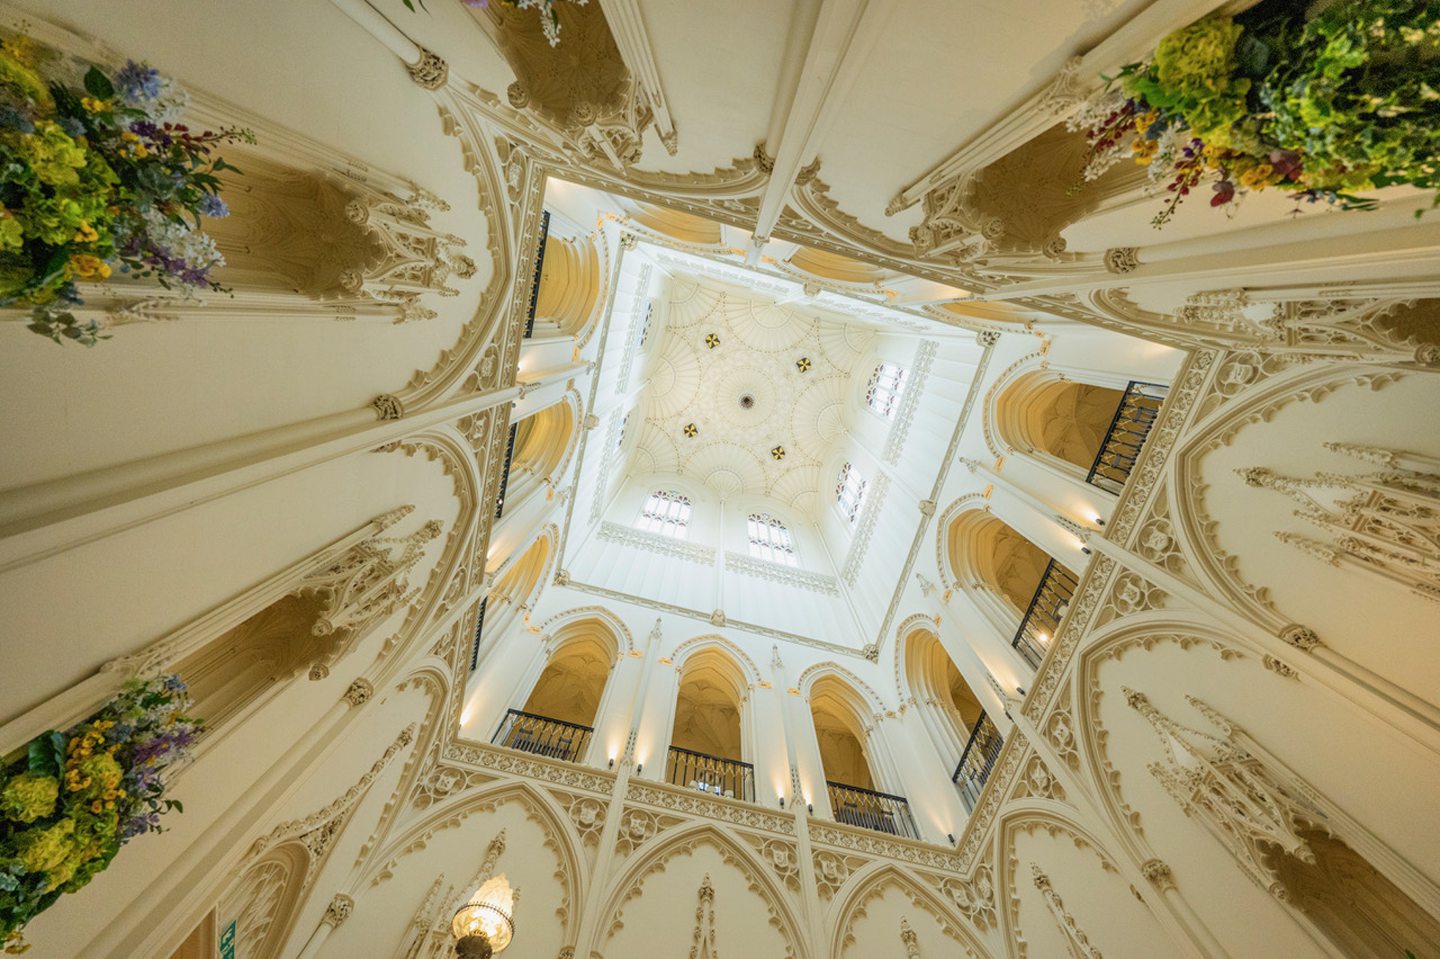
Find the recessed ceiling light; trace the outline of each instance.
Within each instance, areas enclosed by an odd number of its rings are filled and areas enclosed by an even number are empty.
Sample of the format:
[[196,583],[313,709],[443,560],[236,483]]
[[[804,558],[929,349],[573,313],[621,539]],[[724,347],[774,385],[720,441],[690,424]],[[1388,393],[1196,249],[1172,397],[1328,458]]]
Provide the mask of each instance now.
[[775,461],[779,461],[784,459],[786,454],[783,446],[775,446],[770,452],[770,454]]
[[683,428],[683,432],[686,437],[692,438],[698,435],[698,426],[692,422],[686,424]]
[[742,409],[750,409],[754,407],[755,403],[755,397],[751,394],[747,393],[741,395],[739,399],[739,404]]
[[717,334],[711,333],[706,335],[704,342],[708,348],[712,350],[716,348],[720,345],[720,339]]
[[804,373],[810,370],[813,364],[809,357],[802,357],[796,361],[796,366],[800,373]]

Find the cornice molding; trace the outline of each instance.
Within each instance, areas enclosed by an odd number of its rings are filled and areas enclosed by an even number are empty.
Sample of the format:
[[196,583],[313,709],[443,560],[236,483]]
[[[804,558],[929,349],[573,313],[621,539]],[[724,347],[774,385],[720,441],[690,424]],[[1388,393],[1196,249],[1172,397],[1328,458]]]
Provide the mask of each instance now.
[[733,552],[725,552],[725,563],[727,570],[785,585],[794,586],[830,595],[839,595],[839,584],[834,577],[794,568],[778,563],[758,559]]
[[717,551],[712,547],[687,542],[606,521],[601,523],[598,536],[603,541],[645,550],[656,554],[677,558],[704,565],[714,565]]

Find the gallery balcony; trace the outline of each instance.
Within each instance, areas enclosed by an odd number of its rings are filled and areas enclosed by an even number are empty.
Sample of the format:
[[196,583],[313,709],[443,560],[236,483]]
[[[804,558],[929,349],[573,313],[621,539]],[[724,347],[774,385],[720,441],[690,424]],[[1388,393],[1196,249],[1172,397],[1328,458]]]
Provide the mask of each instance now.
[[671,745],[669,749],[667,764],[667,781],[676,785],[686,786],[718,796],[754,802],[754,768],[752,764],[713,756]]
[[1038,669],[1064,615],[1074,595],[1078,583],[1076,575],[1052,558],[1048,563],[1029,605],[1012,641],[1012,645],[1026,662]]
[[1159,384],[1131,381],[1127,386],[1093,464],[1086,477],[1086,482],[1116,495],[1121,492],[1139,458],[1142,449],[1156,420],[1169,387]]
[[982,712],[972,729],[968,740],[952,777],[967,811],[973,812],[976,802],[995,765],[1003,745],[1003,739],[997,728],[987,715]]
[[868,829],[910,839],[920,838],[906,798],[850,785],[827,781],[827,791],[836,822]]
[[562,761],[577,762],[583,757],[593,731],[591,727],[574,724],[510,708],[492,740],[493,744]]

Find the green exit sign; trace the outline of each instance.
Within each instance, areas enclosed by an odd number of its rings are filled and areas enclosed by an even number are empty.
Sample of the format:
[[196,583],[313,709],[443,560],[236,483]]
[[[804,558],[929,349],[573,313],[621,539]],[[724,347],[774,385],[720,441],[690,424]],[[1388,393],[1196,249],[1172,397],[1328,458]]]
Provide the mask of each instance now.
[[236,920],[231,920],[221,934],[219,941],[219,953],[220,959],[235,959]]

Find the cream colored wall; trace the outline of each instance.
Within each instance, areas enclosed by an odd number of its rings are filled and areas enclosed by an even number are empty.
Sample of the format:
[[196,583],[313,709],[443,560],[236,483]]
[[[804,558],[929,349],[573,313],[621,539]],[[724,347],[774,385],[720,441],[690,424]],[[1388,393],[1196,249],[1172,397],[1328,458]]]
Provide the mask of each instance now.
[[[1023,281],[1072,292],[1096,327],[1039,313],[995,336],[983,314],[1023,294],[996,286],[992,302],[948,311],[929,386],[895,462],[884,459],[884,430],[862,419],[848,449],[890,484],[867,545],[847,564],[854,536],[826,513],[804,553],[826,552],[837,591],[748,626],[723,597],[737,586],[648,549],[578,553],[607,509],[633,517],[636,488],[597,483],[605,461],[582,447],[605,440],[652,370],[640,356],[622,383],[615,355],[660,281],[643,249],[626,265],[613,222],[593,235],[615,302],[574,340],[530,349],[525,394],[510,386],[522,361],[513,341],[537,218],[534,168],[506,164],[500,136],[544,139],[499,102],[459,101],[461,84],[427,94],[341,4],[117,5],[105,13],[105,41],[330,149],[433,190],[453,206],[438,222],[463,237],[479,269],[432,322],[343,324],[304,307],[289,316],[131,325],[93,351],[60,350],[7,322],[4,383],[26,415],[11,417],[0,536],[0,603],[12,633],[3,680],[5,750],[86,714],[128,669],[161,669],[301,583],[303,564],[343,538],[389,547],[436,521],[401,593],[317,679],[300,670],[215,733],[171,784],[187,810],[31,925],[35,957],[168,955],[207,917],[251,916],[246,948],[286,957],[446,954],[448,913],[492,870],[520,887],[515,956],[669,954],[693,945],[707,875],[723,954],[1054,956],[1215,956],[1339,954],[1319,929],[1269,887],[1278,880],[1206,820],[1228,814],[1177,801],[1153,773],[1169,754],[1142,706],[1210,738],[1217,778],[1239,760],[1286,812],[1228,825],[1293,844],[1299,819],[1327,827],[1424,910],[1440,914],[1440,841],[1432,812],[1440,778],[1433,601],[1402,581],[1435,573],[1430,555],[1375,571],[1297,551],[1274,533],[1316,535],[1283,492],[1236,475],[1254,466],[1304,480],[1371,469],[1322,445],[1359,442],[1437,458],[1424,418],[1440,397],[1412,347],[1370,342],[1340,361],[1272,343],[1235,351],[1171,320],[1186,296],[1215,282],[1317,283],[1428,276],[1407,258],[1433,246],[1433,226],[1411,224],[1403,195],[1377,214],[1283,220],[1274,198],[1260,197],[1229,222],[1191,204],[1157,242],[1142,202],[1117,202],[1065,230],[1079,266]],[[846,67],[854,98],[825,132],[861,149],[825,150],[824,181],[891,240],[825,227],[874,259],[923,218],[919,204],[883,218],[897,169],[923,171],[972,134],[994,155],[1017,128],[1053,126],[1045,110],[1010,111],[1001,134],[978,107],[937,131],[961,78],[996,74],[977,103],[1012,104],[1030,76],[1052,76],[1076,43],[1130,28],[1138,2],[1095,17],[1051,3],[1021,40],[1002,10],[967,11],[988,58],[950,57],[949,11],[927,1],[894,9],[931,27],[877,32],[875,6],[857,25],[875,57]],[[1173,384],[1166,415],[1124,495],[1105,494],[1000,436],[995,403],[1008,382],[1045,371],[1111,389],[1135,378]],[[668,157],[651,142],[641,172],[719,169],[749,154],[778,80],[787,11],[751,3],[694,47],[692,13],[645,8],[670,97],[716,96],[704,64],[743,47],[761,67],[731,75],[727,117]],[[983,508],[1083,576],[1071,614],[1036,672],[950,570],[944,536],[956,514]],[[544,671],[574,623],[602,621],[617,661],[594,705],[595,749],[571,764],[487,745],[504,710],[547,694]],[[728,801],[662,783],[687,662],[723,654],[738,676],[739,753],[755,765],[757,802]],[[922,721],[899,649],[903,635],[932,625],[949,662],[929,657],[937,687],[955,688],[951,667],[1008,740],[979,804],[968,814],[949,779],[955,760]],[[494,485],[509,421],[563,401],[573,382],[580,427],[554,497],[531,495],[492,530]],[[910,842],[835,823],[825,792],[830,722],[843,718],[851,770],[863,759],[875,785],[907,797],[922,837]],[[456,78],[502,92],[511,75],[459,4],[421,13],[381,11],[447,58]],[[395,421],[368,405],[461,344],[475,353]],[[515,569],[539,588],[491,609],[478,672],[468,672],[478,603]],[[1085,296],[1122,289],[1156,315],[1112,315]],[[92,7],[67,0],[30,11],[95,29]],[[1139,245],[1134,276],[1104,268],[1101,250]],[[903,163],[883,156],[874,116],[905,137]],[[280,861],[294,865],[291,885],[266,889],[255,879]],[[965,283],[959,267],[916,254],[915,269]],[[373,517],[410,503],[416,510],[389,530],[365,532]],[[532,570],[525,551],[545,536],[558,553]],[[486,373],[479,347],[489,340],[505,360]],[[1154,17],[1191,18],[1194,6],[1170,3]],[[1033,45],[1034,72],[1003,44]],[[815,217],[813,186],[788,195]],[[897,333],[874,346],[880,354],[917,338]],[[1382,253],[1357,267],[1351,241]],[[828,18],[817,43],[848,32]]]

